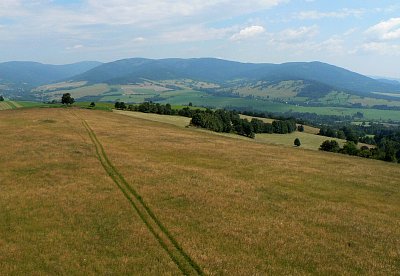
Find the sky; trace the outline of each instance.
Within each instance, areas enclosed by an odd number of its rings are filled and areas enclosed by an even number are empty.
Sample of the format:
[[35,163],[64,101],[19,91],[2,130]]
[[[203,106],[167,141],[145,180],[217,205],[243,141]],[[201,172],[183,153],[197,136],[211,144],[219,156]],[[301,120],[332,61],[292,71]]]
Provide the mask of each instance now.
[[203,57],[213,57],[244,62],[266,63],[279,63],[297,61],[322,61],[368,75],[400,78],[400,1],[378,0],[245,0],[165,0],[0,0],[0,62],[16,60],[33,61],[54,64],[64,64],[87,60],[106,62],[133,57],[160,58],[178,57],[182,58]]

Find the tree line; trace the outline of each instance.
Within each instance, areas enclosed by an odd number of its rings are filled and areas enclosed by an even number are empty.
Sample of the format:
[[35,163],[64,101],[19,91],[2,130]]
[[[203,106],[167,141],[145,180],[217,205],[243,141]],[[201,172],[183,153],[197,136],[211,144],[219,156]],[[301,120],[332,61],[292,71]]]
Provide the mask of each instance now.
[[214,111],[209,109],[204,111],[196,112],[192,117],[191,123],[192,125],[208,129],[213,131],[229,133],[231,132],[248,137],[254,138],[256,133],[274,133],[285,134],[294,132],[296,129],[296,122],[293,120],[274,121],[273,123],[266,123],[259,119],[253,118],[249,121],[248,119],[242,119],[237,111],[230,111],[219,109]]
[[234,133],[247,137],[254,138],[256,133],[274,133],[285,134],[294,132],[297,128],[295,119],[289,119],[277,120],[272,123],[266,123],[259,119],[253,118],[250,120],[240,118],[239,112],[222,109],[213,110],[209,109],[196,109],[187,107],[177,110],[172,108],[170,104],[166,104],[164,105],[159,103],[147,102],[137,105],[127,105],[123,102],[115,102],[115,108],[120,109],[126,109],[132,111],[137,111],[147,113],[154,113],[164,115],[177,115],[191,118],[191,125],[207,129],[215,132]]
[[400,163],[400,132],[395,132],[390,135],[380,136],[375,136],[376,146],[374,147],[363,146],[359,149],[354,141],[347,141],[342,148],[339,144],[336,140],[327,140],[322,143],[319,149],[325,151],[345,154],[367,158],[375,159],[390,162],[396,162]]

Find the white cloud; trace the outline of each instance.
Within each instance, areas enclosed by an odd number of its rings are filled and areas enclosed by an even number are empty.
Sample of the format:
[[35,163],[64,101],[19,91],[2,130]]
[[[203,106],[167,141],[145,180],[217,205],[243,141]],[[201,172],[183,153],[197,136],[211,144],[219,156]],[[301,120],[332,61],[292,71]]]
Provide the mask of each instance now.
[[344,54],[345,52],[344,44],[344,40],[337,36],[333,36],[333,37],[319,43],[317,43],[311,47],[313,49],[317,51],[319,51],[331,54]]
[[364,10],[356,9],[343,9],[339,11],[329,12],[323,12],[314,10],[308,11],[304,11],[300,12],[295,15],[295,18],[303,20],[314,20],[326,18],[343,18],[351,16],[357,17],[361,16],[365,11]]
[[351,28],[349,29],[342,34],[345,36],[349,36],[355,33],[355,31],[356,33],[358,29],[356,28]]
[[369,28],[364,32],[373,39],[376,40],[384,41],[395,40],[400,39],[400,17],[398,18],[392,18],[386,21],[383,21]]
[[242,40],[258,36],[263,33],[265,32],[265,28],[263,26],[257,25],[252,25],[254,26],[247,27],[241,30],[237,33],[231,36],[231,40],[238,41],[238,40]]
[[185,0],[154,0],[150,2],[147,0],[138,0],[134,1],[128,0],[87,0],[87,5],[86,9],[90,12],[90,17],[94,22],[113,25],[124,24],[137,24],[146,26],[150,25],[165,24],[165,21],[169,21],[196,20],[196,18],[201,17],[203,21],[207,18],[207,20],[218,18],[227,18],[231,16],[239,15],[270,8],[288,0],[251,0],[247,1],[235,0]]
[[400,45],[397,45],[384,42],[367,42],[369,43],[365,43],[357,50],[361,50],[368,53],[373,53],[382,55],[395,56],[400,56]]
[[170,43],[183,42],[206,41],[208,40],[221,39],[226,37],[233,32],[233,28],[207,28],[201,25],[196,25],[174,30],[165,32],[157,38],[158,40]]
[[80,44],[76,44],[78,45],[69,46],[71,47],[66,47],[66,50],[75,50],[83,48],[84,46]]
[[280,42],[290,43],[294,42],[305,41],[309,40],[316,36],[319,32],[319,30],[318,26],[313,25],[315,26],[311,26],[307,27],[305,26],[295,29],[286,29],[276,35],[273,39],[274,40]]
[[23,12],[21,8],[21,4],[19,0],[1,0],[0,3],[0,17],[6,16],[4,17],[13,16],[20,16],[24,13]]
[[138,42],[138,43],[146,41],[147,40],[143,37],[137,37],[133,39],[133,42]]
[[[122,40],[123,34],[135,37],[144,32],[149,36],[160,36],[160,34],[186,32],[187,39],[176,37],[181,40],[196,40],[193,36],[197,33],[189,34],[188,31],[196,31],[197,25],[205,25],[209,22],[229,19],[236,16],[246,15],[256,11],[265,10],[290,0],[251,0],[247,1],[237,0],[155,0],[151,1],[145,0],[83,0],[81,4],[71,5],[54,4],[51,0],[0,0],[0,16],[11,15],[13,23],[7,27],[7,39],[17,41],[39,37],[43,40],[47,39],[56,40],[76,40],[81,41],[106,40],[112,36],[115,42],[119,35]],[[217,29],[210,29],[211,33],[209,37],[218,37],[221,31]],[[202,30],[197,31],[201,37],[208,37]]]

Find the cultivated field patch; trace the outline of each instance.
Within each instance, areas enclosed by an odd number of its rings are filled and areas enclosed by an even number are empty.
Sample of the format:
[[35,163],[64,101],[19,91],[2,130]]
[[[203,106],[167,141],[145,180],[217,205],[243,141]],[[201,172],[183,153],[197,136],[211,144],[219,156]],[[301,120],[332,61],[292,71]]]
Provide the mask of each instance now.
[[0,110],[5,110],[14,108],[8,103],[10,102],[3,101],[1,102],[0,103]]

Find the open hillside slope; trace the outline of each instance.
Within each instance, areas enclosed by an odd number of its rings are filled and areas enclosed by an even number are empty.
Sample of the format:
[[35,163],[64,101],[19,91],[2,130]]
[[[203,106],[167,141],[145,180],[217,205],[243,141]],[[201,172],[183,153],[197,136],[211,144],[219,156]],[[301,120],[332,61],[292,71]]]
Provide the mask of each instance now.
[[53,109],[9,110],[0,111],[0,138],[5,146],[0,148],[0,269],[5,274],[212,274],[374,274],[395,275],[400,271],[400,188],[398,180],[399,165],[321,152],[263,144],[231,138],[108,112],[74,109]]

